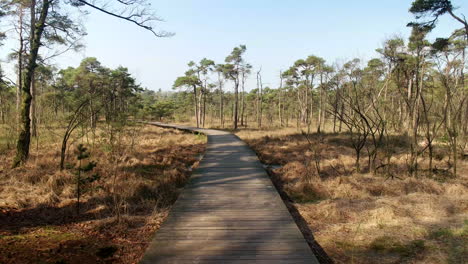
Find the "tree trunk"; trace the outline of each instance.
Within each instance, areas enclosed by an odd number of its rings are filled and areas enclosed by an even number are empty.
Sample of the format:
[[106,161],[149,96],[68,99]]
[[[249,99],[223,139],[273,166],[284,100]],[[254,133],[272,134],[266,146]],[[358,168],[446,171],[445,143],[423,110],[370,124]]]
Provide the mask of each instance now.
[[3,99],[0,95],[0,116],[1,124],[5,124],[5,111],[4,107],[5,103],[4,104]]
[[245,71],[242,72],[242,77],[241,94],[241,126],[245,126],[244,120],[245,108]]
[[356,172],[359,173],[360,173],[360,152],[359,150],[355,150],[356,152],[356,157],[355,164]]
[[60,158],[60,170],[62,170],[64,169],[64,165],[66,153],[68,137],[68,134],[67,131],[62,141],[61,151]]
[[453,157],[454,161],[453,168],[453,176],[456,177],[457,175],[457,163],[458,159],[457,142],[457,136],[454,136],[453,141]]
[[202,86],[198,95],[198,115],[199,125],[201,126],[205,125],[201,122],[203,122],[203,112],[202,114],[203,107],[202,103],[203,99],[204,89]]
[[282,86],[283,82],[282,73],[280,70],[280,86],[278,92],[278,113],[279,117],[280,127],[283,127],[283,121],[282,104]]
[[36,88],[34,75],[33,73],[32,79],[31,86],[30,90],[32,99],[31,102],[30,118],[31,120],[31,133],[32,137],[37,137],[37,127],[36,110],[37,104],[36,99],[37,95],[36,92]]
[[196,125],[198,129],[199,127],[199,118],[198,111],[199,113],[198,107],[198,103],[197,99],[198,101],[196,87],[194,84],[193,88],[193,92],[194,100],[195,109]]
[[237,76],[235,80],[235,93],[234,91],[235,100],[233,112],[233,117],[234,115],[233,120],[234,129],[237,129],[238,127],[238,111],[239,103],[238,96],[239,80],[239,76]]
[[[31,110],[30,114],[31,122],[31,133],[33,137],[37,137],[37,129],[36,108],[36,104],[37,106],[36,98],[36,94],[35,75],[33,71],[32,75],[32,79],[30,89],[31,94],[32,98],[31,103]],[[36,4],[36,0],[31,0],[30,7],[30,20],[31,25],[30,36],[30,40],[31,44],[33,42],[34,32],[35,18],[36,14],[35,10]]]
[[261,73],[260,75],[261,68],[257,73],[257,112],[257,124],[260,129],[262,125],[262,86]]
[[323,86],[323,74],[320,74],[320,79],[319,96],[319,106],[318,108],[317,133],[321,133],[322,118],[322,114],[323,108],[322,110],[323,104],[323,90],[322,92]]
[[260,86],[259,95],[259,125],[260,129],[262,127],[263,109],[263,86],[261,74],[259,74],[259,81]]
[[30,110],[32,97],[30,91],[31,84],[36,66],[37,66],[36,62],[40,45],[40,42],[45,25],[45,23],[48,13],[50,4],[50,0],[43,0],[41,14],[38,22],[34,27],[34,36],[32,39],[30,53],[28,57],[28,62],[24,70],[24,81],[21,85],[21,89],[23,93],[21,109],[21,123],[20,132],[17,143],[17,152],[13,162],[13,167],[16,167],[26,162],[29,156],[29,151],[31,135],[30,126],[31,121],[30,118]]
[[[203,95],[203,116],[202,120],[203,124],[203,127],[205,127],[206,111],[206,103],[207,89],[205,88],[205,91]],[[206,88],[206,80],[205,82],[205,86]]]
[[223,129],[224,127],[224,111],[223,106],[224,108],[223,95],[223,86],[221,78],[221,74],[219,71],[218,73],[219,88],[220,94],[220,124]]
[[19,30],[18,28],[19,34],[19,38],[18,61],[18,68],[18,72],[16,90],[16,126],[18,132],[20,128],[20,123],[21,115],[20,117],[21,96],[21,92],[23,80],[23,51],[24,47],[23,30],[23,11],[21,6],[20,4],[18,8],[19,16]]
[[342,121],[344,114],[344,104],[341,104],[340,114],[339,123],[338,131],[341,132],[342,130]]

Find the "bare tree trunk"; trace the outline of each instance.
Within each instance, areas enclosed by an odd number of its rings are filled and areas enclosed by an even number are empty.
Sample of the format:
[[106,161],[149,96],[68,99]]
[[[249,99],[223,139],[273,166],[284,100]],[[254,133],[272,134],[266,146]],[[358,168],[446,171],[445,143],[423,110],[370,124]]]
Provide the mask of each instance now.
[[26,162],[29,156],[29,151],[31,135],[30,126],[31,121],[30,118],[30,110],[32,97],[30,91],[33,74],[37,65],[36,62],[40,45],[40,42],[44,28],[50,5],[50,0],[43,0],[41,14],[39,20],[35,26],[34,24],[34,36],[30,45],[31,49],[28,58],[28,62],[25,68],[24,75],[24,81],[21,86],[21,89],[23,93],[21,111],[21,123],[20,132],[17,143],[17,152],[13,162],[13,167],[16,167]]
[[258,90],[257,93],[257,123],[259,128],[263,127],[262,126],[262,85],[261,72],[261,68],[257,73],[257,86]]
[[338,100],[338,92],[339,94],[338,88],[335,93],[336,93],[335,95],[333,109],[333,133],[336,133],[336,125],[337,117],[339,109]]
[[18,71],[16,91],[16,126],[18,132],[20,128],[20,118],[21,120],[20,114],[21,96],[21,92],[23,80],[23,54],[24,50],[23,27],[23,13],[22,6],[20,5],[18,6],[19,18],[19,22],[18,20],[19,27],[18,32],[19,30],[19,38],[18,61],[18,67]]
[[244,123],[245,105],[245,71],[244,69],[242,72],[242,77],[241,94],[241,126],[242,126],[246,125]]
[[359,173],[360,173],[361,169],[360,171],[360,152],[361,154],[360,150],[355,150],[356,155],[355,164],[356,172]]
[[[467,89],[464,88],[465,86],[465,75],[464,70],[466,63],[466,46],[464,46],[462,52],[462,63],[460,67],[461,83],[461,87],[463,87],[463,96],[465,99],[467,96]],[[461,109],[462,112],[460,116],[463,121],[461,123],[462,138],[465,138],[468,134],[468,103],[466,103],[465,106],[465,110]],[[468,41],[468,28],[467,30],[467,35],[466,33],[465,41]]]
[[[429,110],[427,106],[423,95],[422,91],[421,89],[420,95],[422,107],[423,112],[422,113],[424,117],[425,127],[426,131],[425,132],[429,154],[429,173],[432,174],[433,170],[433,140],[436,135],[435,134],[435,130],[436,124],[433,125],[434,129],[431,130],[431,126],[429,116]],[[423,86],[424,82],[424,65],[423,67],[420,80],[420,85]]]
[[36,90],[35,79],[33,75],[31,85],[30,91],[31,89],[31,97],[32,95],[31,106],[30,116],[31,122],[31,133],[32,137],[37,137],[37,128],[36,109]]
[[[414,101],[411,113],[412,115],[411,122],[412,120],[411,133],[412,142],[411,145],[411,159],[410,159],[412,171],[411,170],[411,175],[417,177],[418,175],[418,158],[419,154],[418,147],[418,137],[419,121],[420,95],[422,90],[422,86],[417,79],[416,84],[416,93],[414,96]],[[416,78],[420,78],[417,75]]]
[[[205,90],[205,93],[203,95],[203,120],[202,118],[203,123],[203,127],[205,127],[206,111],[206,104],[207,90]],[[206,82],[205,85],[206,87]]]
[[322,114],[323,108],[322,110],[323,104],[323,90],[322,92],[323,86],[323,75],[321,72],[320,77],[319,95],[319,106],[318,108],[317,133],[321,133],[322,118]]
[[224,108],[223,96],[224,98],[223,91],[223,85],[221,77],[221,73],[219,71],[218,73],[219,90],[220,92],[220,124],[223,129],[224,127],[224,111],[223,106]]
[[199,124],[200,126],[204,126],[203,121],[203,112],[202,114],[203,108],[203,103],[204,89],[202,86],[198,95],[198,116]]
[[196,86],[194,84],[193,88],[193,92],[194,100],[195,109],[196,125],[198,129],[200,125],[199,122],[199,115],[198,102]]
[[344,105],[345,104],[341,104],[341,106],[339,125],[338,131],[341,132],[342,130],[342,120],[344,116],[344,110],[345,112]]
[[[410,134],[410,130],[412,127],[412,119],[413,115],[414,107],[413,105],[409,105],[407,106],[406,119],[406,124],[405,131],[406,135],[409,135]],[[407,101],[411,104],[413,81],[411,77],[409,81],[408,80],[407,95]]]
[[0,118],[1,124],[5,124],[5,111],[4,106],[5,104],[2,97],[0,95]]
[[238,96],[239,80],[239,76],[237,76],[235,80],[235,89],[234,94],[235,100],[233,112],[234,117],[233,120],[234,129],[237,129],[238,127],[238,116],[239,100]]
[[453,157],[454,161],[453,168],[453,174],[456,178],[457,174],[457,164],[458,160],[457,141],[457,136],[454,136],[453,141],[454,141],[453,146]]
[[282,90],[283,80],[282,73],[280,70],[280,85],[278,93],[278,113],[279,117],[280,127],[283,127],[283,121],[282,104]]
[[309,105],[309,92],[310,94],[309,87],[309,83],[308,76],[306,80],[305,95],[305,123],[307,127],[307,134],[310,134],[310,113],[312,108]]
[[[311,126],[313,118],[313,108],[314,104],[313,97],[313,81],[314,77],[311,76],[309,81],[309,76],[307,79],[307,83],[306,87],[307,91],[307,116],[307,133],[310,134],[311,132]],[[310,101],[310,105],[309,103]]]
[[[37,106],[36,98],[36,94],[35,75],[33,71],[32,76],[32,78],[30,90],[32,98],[31,103],[31,110],[30,114],[31,122],[31,133],[33,137],[37,137],[37,129],[36,108],[36,104]],[[36,4],[36,0],[31,0],[30,7],[30,15],[31,23],[30,40],[31,44],[33,42],[34,34],[34,28],[36,17],[35,19],[36,14],[35,10]]]

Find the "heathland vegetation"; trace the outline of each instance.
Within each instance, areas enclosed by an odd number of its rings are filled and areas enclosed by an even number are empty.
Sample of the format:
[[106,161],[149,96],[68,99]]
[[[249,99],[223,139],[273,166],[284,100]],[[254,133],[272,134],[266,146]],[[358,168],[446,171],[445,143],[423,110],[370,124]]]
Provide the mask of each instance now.
[[[77,263],[114,261],[118,263],[137,263],[152,234],[163,220],[204,149],[205,137],[147,126],[139,121],[154,120],[230,130],[248,143],[268,168],[273,181],[326,252],[338,263],[464,263],[468,254],[468,90],[466,52],[468,37],[468,22],[448,0],[415,0],[408,10],[415,15],[415,21],[408,23],[411,33],[409,38],[395,37],[384,40],[382,47],[376,49],[378,56],[366,62],[357,58],[341,63],[331,63],[317,55],[306,54],[278,73],[279,83],[264,85],[261,68],[246,60],[247,45],[235,46],[222,62],[205,59],[189,62],[185,73],[175,80],[171,91],[155,91],[143,88],[126,67],[108,68],[94,58],[86,58],[76,67],[57,69],[50,60],[65,52],[80,49],[84,29],[73,17],[88,8],[132,22],[159,37],[168,37],[171,33],[154,31],[150,22],[159,21],[141,1],[118,1],[122,8],[111,9],[103,2],[43,0],[20,1],[0,0],[2,23],[0,29],[0,40],[18,40],[7,61],[15,70],[16,77],[9,76],[0,68],[0,247],[2,263]],[[451,17],[460,27],[436,39],[428,38],[441,16]],[[247,79],[256,79],[256,87],[248,87]]]

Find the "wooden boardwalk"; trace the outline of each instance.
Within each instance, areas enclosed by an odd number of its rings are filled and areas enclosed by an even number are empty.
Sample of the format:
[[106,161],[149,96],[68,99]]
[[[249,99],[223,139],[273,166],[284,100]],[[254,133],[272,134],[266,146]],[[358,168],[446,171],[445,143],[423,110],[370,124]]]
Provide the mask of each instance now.
[[207,150],[198,168],[193,172],[190,182],[183,191],[174,205],[167,219],[156,233],[141,262],[145,264],[154,263],[318,263],[315,257],[254,152],[235,135],[223,131],[153,123],[158,126],[199,132],[208,135]]

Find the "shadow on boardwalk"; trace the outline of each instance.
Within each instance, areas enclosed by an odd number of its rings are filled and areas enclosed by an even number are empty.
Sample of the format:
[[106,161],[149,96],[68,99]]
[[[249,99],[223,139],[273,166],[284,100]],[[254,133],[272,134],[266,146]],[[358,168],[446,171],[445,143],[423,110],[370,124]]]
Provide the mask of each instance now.
[[178,198],[168,218],[156,234],[141,263],[290,263],[319,263],[310,248],[255,154],[247,145],[236,136],[224,131],[196,129],[156,124],[164,127],[177,128],[206,134],[208,138],[207,151],[198,168],[194,171],[189,184]]

